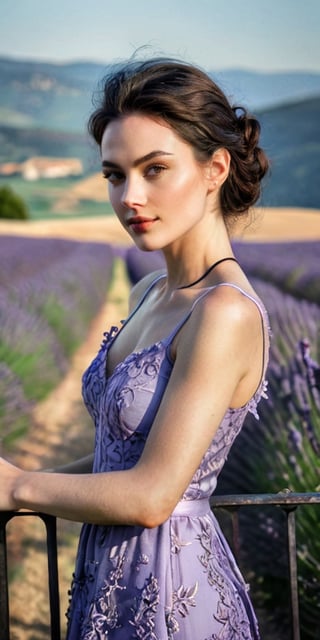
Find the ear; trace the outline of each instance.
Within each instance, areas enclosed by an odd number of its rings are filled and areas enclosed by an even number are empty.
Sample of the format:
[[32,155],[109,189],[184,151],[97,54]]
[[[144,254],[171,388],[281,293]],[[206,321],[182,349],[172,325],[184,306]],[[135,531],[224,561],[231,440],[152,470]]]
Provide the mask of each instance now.
[[230,165],[230,154],[228,150],[224,148],[221,148],[214,152],[211,158],[207,163],[206,174],[208,180],[209,186],[209,190],[212,191],[219,189],[227,178],[229,173]]

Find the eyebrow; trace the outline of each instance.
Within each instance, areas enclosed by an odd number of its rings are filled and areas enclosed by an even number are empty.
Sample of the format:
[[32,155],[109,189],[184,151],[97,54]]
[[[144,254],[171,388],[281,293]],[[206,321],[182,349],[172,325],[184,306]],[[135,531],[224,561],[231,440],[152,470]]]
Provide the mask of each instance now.
[[[165,156],[170,156],[174,154],[160,150],[155,150],[139,158],[134,161],[133,165],[135,168],[147,161],[153,159],[154,157]],[[104,160],[102,162],[102,167],[113,167],[120,168],[120,165],[112,161]]]

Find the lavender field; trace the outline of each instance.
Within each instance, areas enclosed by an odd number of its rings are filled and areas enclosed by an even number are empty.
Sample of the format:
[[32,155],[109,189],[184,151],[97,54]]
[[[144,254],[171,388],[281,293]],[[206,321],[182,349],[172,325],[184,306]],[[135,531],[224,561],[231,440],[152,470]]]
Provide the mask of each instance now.
[[[286,489],[298,492],[320,491],[320,279],[319,269],[320,242],[264,243],[246,243],[236,242],[234,247],[235,253],[266,306],[269,314],[271,333],[270,365],[268,375],[268,398],[262,400],[259,408],[260,420],[249,417],[244,428],[232,450],[218,483],[217,493],[275,493]],[[287,562],[285,553],[284,514],[277,507],[258,511],[244,510],[240,518],[242,537],[242,556],[243,568],[249,575],[256,607],[263,612],[264,638],[289,638]],[[320,637],[320,511],[317,505],[298,508],[297,518],[300,612],[303,640],[313,640]],[[133,283],[151,270],[163,267],[161,254],[144,254],[131,247],[127,253],[127,268],[129,277]]]
[[[307,492],[320,491],[320,303],[319,264],[320,242],[260,243],[235,242],[235,253],[265,304],[269,313],[271,332],[271,354],[268,378],[268,398],[262,400],[259,410],[260,420],[249,417],[231,453],[219,480],[217,493],[274,493],[284,490]],[[8,236],[0,236],[0,438],[7,447],[30,426],[32,407],[55,387],[68,368],[71,356],[85,338],[91,321],[105,301],[115,256],[125,261],[129,280],[133,283],[152,270],[164,267],[161,254],[142,253],[134,247],[117,249],[105,244],[56,239],[38,239]],[[242,550],[241,561],[252,585],[252,593],[257,609],[263,612],[262,620],[266,625],[264,640],[289,637],[288,620],[284,612],[288,611],[288,588],[283,521],[284,513],[272,508],[258,511],[241,513]],[[320,636],[320,515],[318,506],[299,507],[297,522],[302,639],[311,640]]]
[[0,439],[6,446],[29,428],[32,405],[42,399],[55,387],[68,367],[71,356],[85,338],[90,323],[104,302],[112,273],[113,247],[104,244],[79,242],[51,238],[39,239],[14,236],[0,236]]

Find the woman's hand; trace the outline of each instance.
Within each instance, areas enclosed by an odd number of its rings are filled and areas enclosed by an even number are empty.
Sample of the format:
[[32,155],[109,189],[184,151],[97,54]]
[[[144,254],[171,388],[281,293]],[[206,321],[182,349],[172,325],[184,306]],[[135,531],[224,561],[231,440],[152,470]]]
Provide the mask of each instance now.
[[20,469],[7,461],[4,458],[0,457],[0,511],[13,510],[17,509],[17,506],[15,502],[13,497],[15,488],[18,480],[20,479],[24,472]]

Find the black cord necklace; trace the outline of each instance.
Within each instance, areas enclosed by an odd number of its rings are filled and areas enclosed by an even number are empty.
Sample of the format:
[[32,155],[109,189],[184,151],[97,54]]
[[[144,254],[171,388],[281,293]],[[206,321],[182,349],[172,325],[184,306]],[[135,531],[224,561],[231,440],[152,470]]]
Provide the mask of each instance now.
[[204,273],[204,274],[190,284],[177,287],[177,290],[189,288],[197,284],[204,279],[205,279],[208,274],[216,267],[221,263],[228,260],[239,262],[233,257],[225,257],[212,264]]

